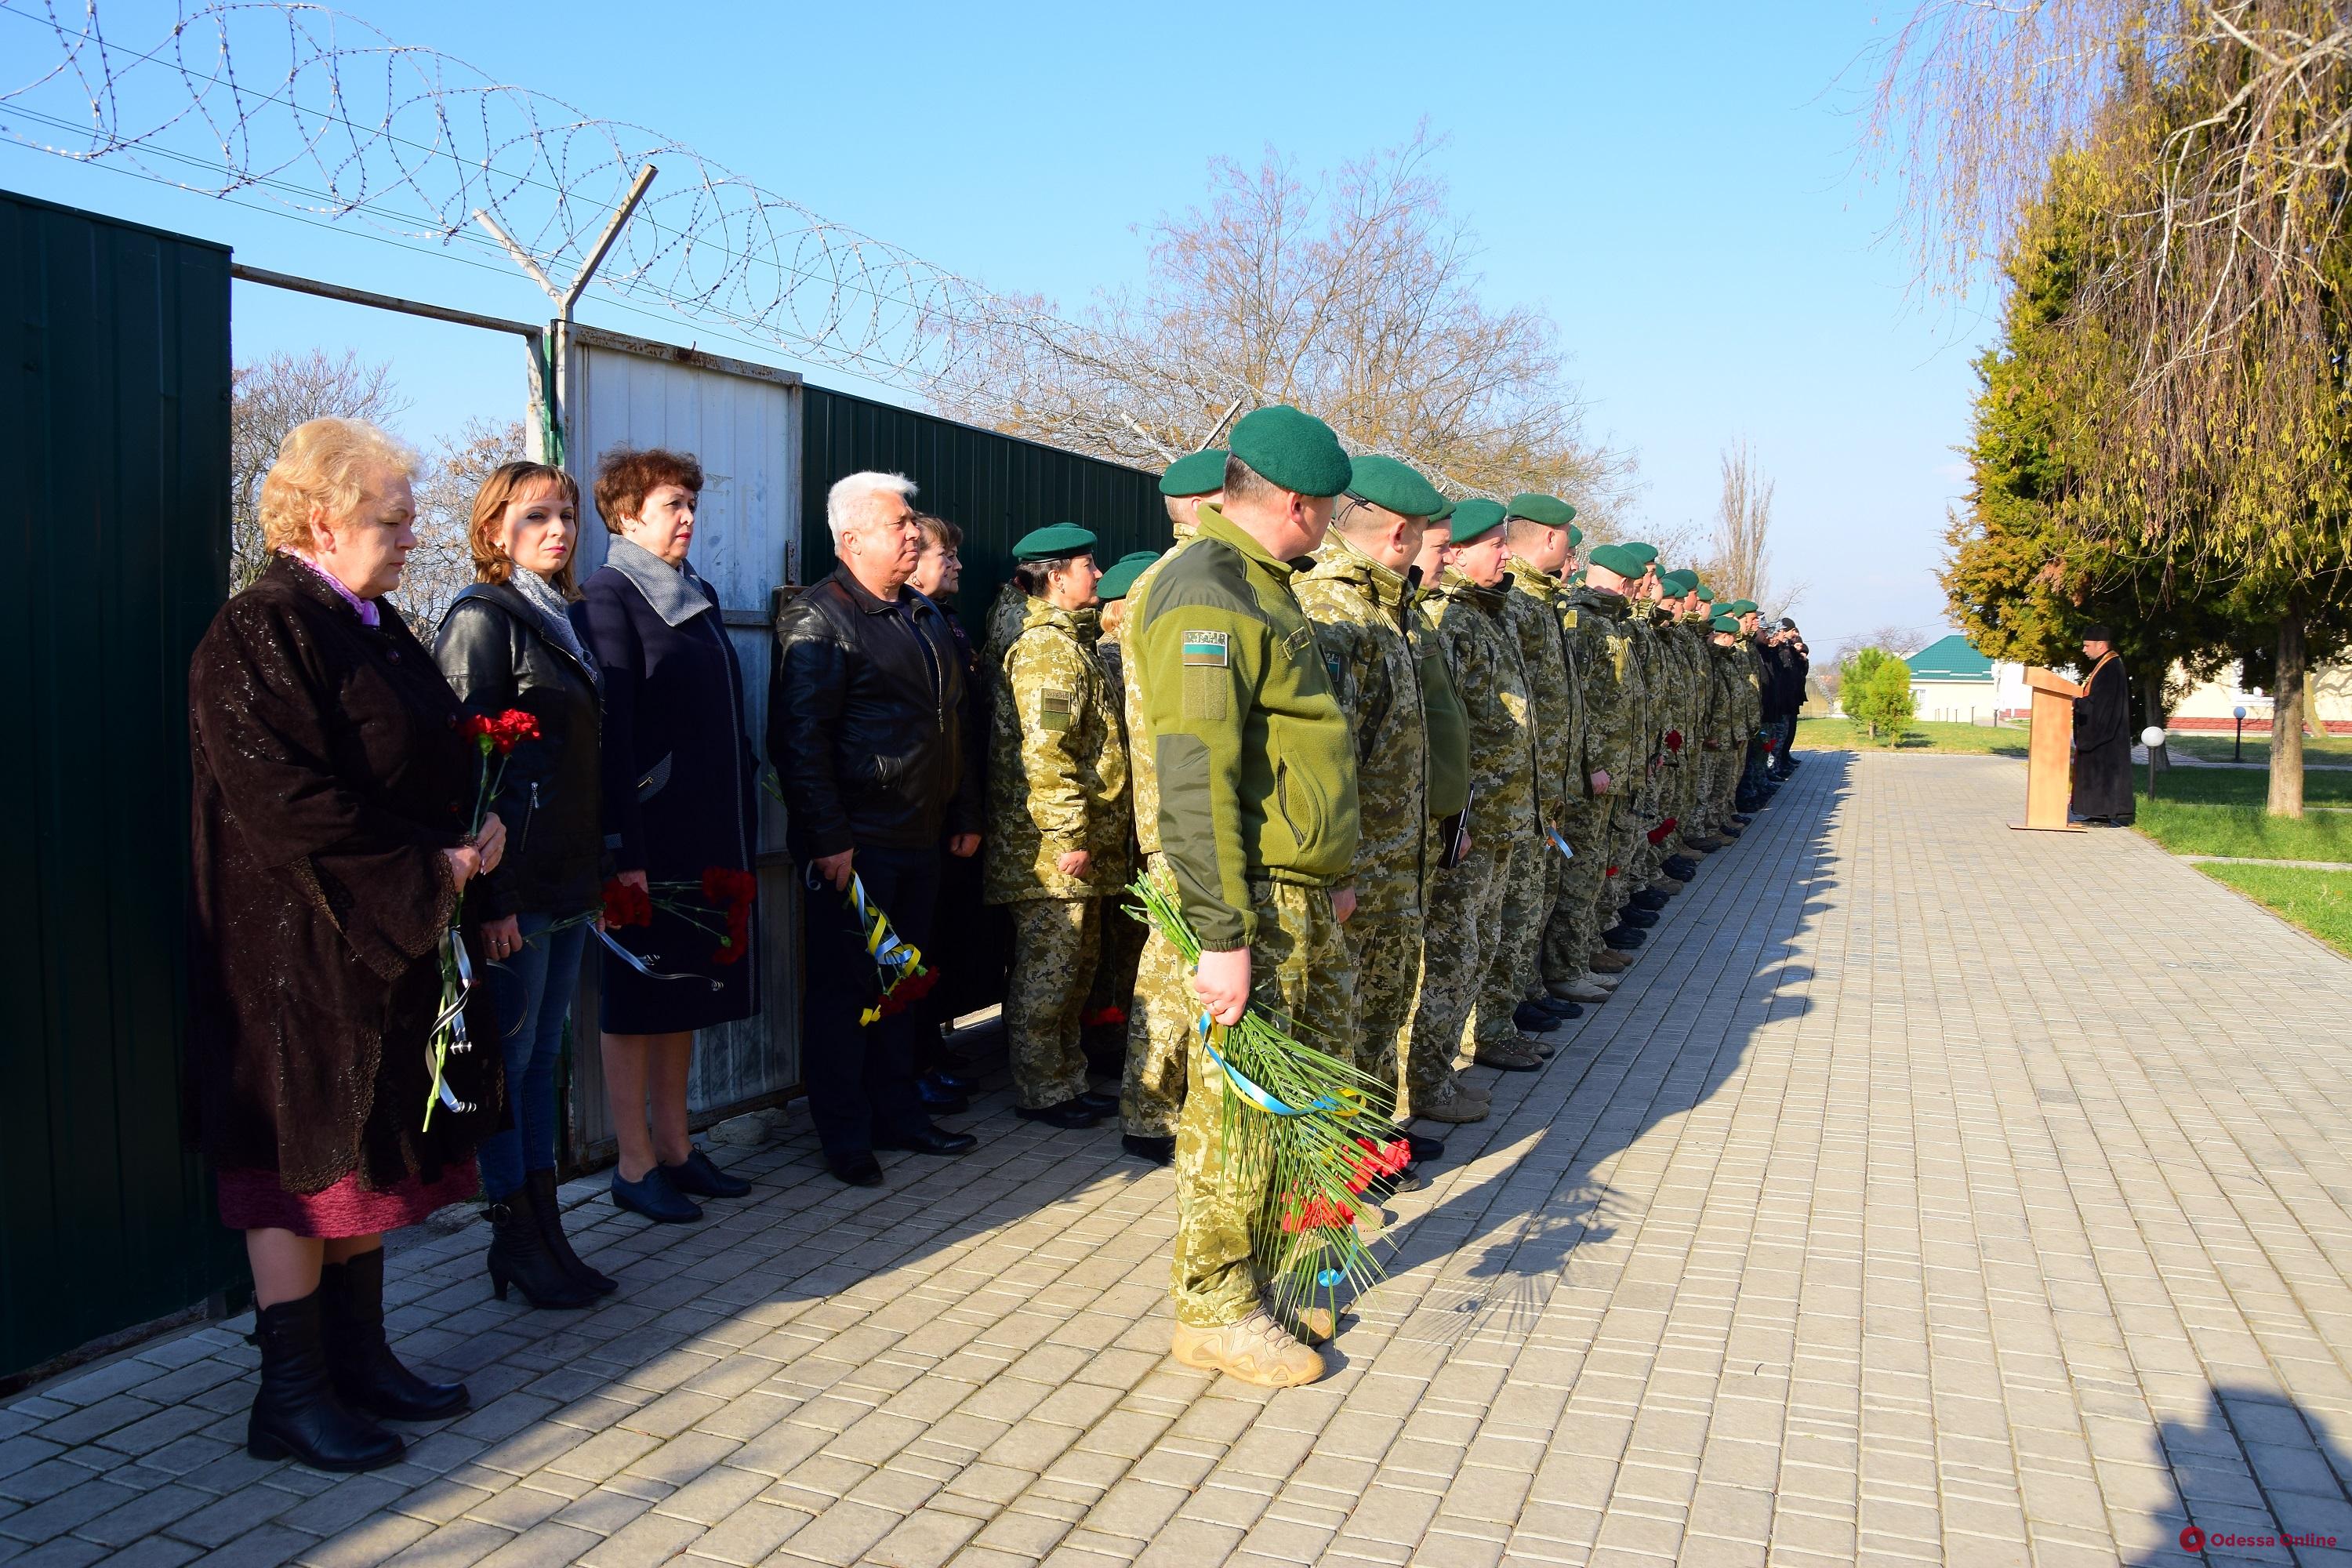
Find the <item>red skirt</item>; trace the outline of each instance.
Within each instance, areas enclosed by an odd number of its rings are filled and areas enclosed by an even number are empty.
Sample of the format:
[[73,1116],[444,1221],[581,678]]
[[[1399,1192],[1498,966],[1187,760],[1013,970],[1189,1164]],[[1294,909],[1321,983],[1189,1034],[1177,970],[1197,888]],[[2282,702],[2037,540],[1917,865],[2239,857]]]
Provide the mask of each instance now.
[[303,1237],[331,1239],[379,1234],[419,1223],[436,1210],[471,1196],[478,1187],[476,1163],[471,1157],[445,1168],[438,1181],[428,1184],[414,1177],[382,1191],[362,1187],[355,1172],[317,1194],[306,1195],[287,1192],[275,1171],[222,1170],[216,1176],[217,1206],[224,1225],[232,1229],[278,1228]]

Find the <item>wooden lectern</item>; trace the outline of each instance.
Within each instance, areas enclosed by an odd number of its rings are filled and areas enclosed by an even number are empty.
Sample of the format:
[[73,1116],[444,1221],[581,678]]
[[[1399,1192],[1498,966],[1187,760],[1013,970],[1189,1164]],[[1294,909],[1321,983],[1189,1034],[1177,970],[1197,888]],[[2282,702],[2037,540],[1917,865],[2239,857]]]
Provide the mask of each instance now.
[[2068,821],[2071,784],[2072,700],[2084,695],[2085,689],[2043,668],[2028,668],[2024,679],[2032,690],[2026,820],[2011,826],[2022,830],[2087,831]]

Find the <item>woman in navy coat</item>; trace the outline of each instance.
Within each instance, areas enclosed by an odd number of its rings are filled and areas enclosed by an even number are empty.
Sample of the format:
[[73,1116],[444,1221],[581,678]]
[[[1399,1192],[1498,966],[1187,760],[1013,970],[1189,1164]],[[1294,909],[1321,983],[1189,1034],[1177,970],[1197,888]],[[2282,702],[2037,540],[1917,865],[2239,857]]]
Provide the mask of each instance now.
[[703,896],[707,873],[751,874],[756,847],[755,763],[745,731],[743,677],[725,630],[717,595],[687,562],[703,472],[691,454],[616,448],[601,458],[593,494],[612,538],[604,564],[586,580],[580,612],[584,639],[604,671],[603,778],[606,842],[620,880],[688,908],[695,918],[657,910],[649,925],[618,925],[611,934],[665,979],[643,973],[605,951],[601,973],[601,1050],[620,1151],[611,1186],[616,1205],[674,1224],[701,1217],[694,1196],[739,1197],[749,1184],[719,1170],[689,1142],[687,1099],[694,1030],[750,1017],[759,1010],[756,924],[740,923],[724,942],[710,928],[727,925],[724,909]]

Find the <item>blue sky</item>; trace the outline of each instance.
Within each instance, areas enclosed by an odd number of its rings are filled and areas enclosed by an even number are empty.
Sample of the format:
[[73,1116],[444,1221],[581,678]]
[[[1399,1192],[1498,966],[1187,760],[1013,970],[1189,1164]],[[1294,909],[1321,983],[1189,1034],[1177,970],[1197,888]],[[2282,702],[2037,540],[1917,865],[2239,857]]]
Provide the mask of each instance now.
[[[1775,573],[1811,584],[1795,612],[1820,654],[1849,633],[1887,624],[1941,629],[1936,568],[1985,321],[1916,293],[1892,188],[1868,184],[1857,161],[1865,51],[1906,10],[1822,0],[1798,6],[1489,5],[1442,16],[1425,5],[1196,5],[1185,7],[702,5],[666,12],[590,1],[562,6],[352,0],[342,7],[407,42],[432,45],[598,115],[651,125],[820,213],[1002,289],[1042,291],[1073,310],[1094,290],[1140,277],[1140,224],[1201,199],[1212,156],[1254,162],[1270,145],[1313,171],[1407,139],[1423,118],[1448,141],[1434,163],[1478,234],[1490,300],[1540,305],[1559,325],[1599,431],[1638,452],[1644,484],[1634,511],[1664,527],[1712,513],[1721,447],[1745,437],[1777,485]],[[544,300],[522,277],[182,193],[0,142],[0,185],[231,242],[247,262],[521,319],[543,319]],[[415,437],[520,406],[520,349],[507,340],[239,286],[238,354],[317,345],[393,360]],[[115,38],[159,37],[173,12],[152,0],[106,0],[101,14]],[[630,312],[592,295],[583,320],[722,348],[687,324]],[[0,14],[0,58],[42,39]]]

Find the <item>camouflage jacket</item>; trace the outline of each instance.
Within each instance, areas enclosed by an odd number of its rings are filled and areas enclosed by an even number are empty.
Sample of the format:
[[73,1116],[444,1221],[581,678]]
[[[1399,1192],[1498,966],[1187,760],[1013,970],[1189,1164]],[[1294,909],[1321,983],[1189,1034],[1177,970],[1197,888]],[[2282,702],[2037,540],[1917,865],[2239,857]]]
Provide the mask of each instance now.
[[1454,570],[1444,571],[1428,605],[1468,721],[1472,799],[1469,806],[1472,835],[1496,846],[1508,841],[1507,836],[1535,829],[1536,807],[1528,695],[1516,639],[1503,619],[1507,588],[1482,589]]
[[[1029,599],[1025,624],[998,655],[991,716],[987,820],[983,839],[983,899],[992,904],[1043,898],[1073,899],[1113,893],[1129,880],[1128,760],[1110,687],[1077,617],[1040,599]],[[1081,849],[1093,860],[1085,875],[1072,878],[1058,870],[1059,857]]]
[[1713,725],[1714,685],[1706,638],[1694,616],[1678,616],[1664,630],[1676,666],[1682,692],[1680,728],[1684,731],[1685,749],[1700,750]]
[[1707,647],[1714,692],[1709,734],[1717,750],[1729,753],[1738,751],[1743,744],[1746,731],[1742,729],[1743,692],[1740,683],[1741,651],[1736,647],[1727,647],[1710,641]]
[[1662,754],[1666,709],[1670,694],[1669,671],[1661,654],[1657,628],[1647,604],[1634,603],[1624,625],[1629,637],[1633,662],[1641,673],[1634,733],[1635,767],[1641,770]]
[[1000,587],[986,614],[981,636],[982,667],[992,668],[1001,664],[1005,650],[1027,626],[1034,600],[1017,583],[1008,581]]
[[1556,579],[1515,556],[1506,562],[1509,575],[1504,616],[1517,643],[1528,690],[1533,733],[1532,749],[1539,816],[1548,826],[1561,824],[1569,799],[1586,794],[1575,766],[1582,749],[1580,702],[1568,664],[1559,604],[1560,590]]
[[[1135,837],[1140,854],[1148,855],[1159,853],[1159,795],[1155,751],[1144,705],[1145,697],[1132,660],[1124,658],[1124,637],[1122,660],[1127,666],[1122,695],[1129,762]],[[1173,547],[1136,576],[1126,597],[1126,626],[1132,627],[1141,623],[1149,588],[1173,554]],[[1197,534],[1197,524],[1175,529],[1177,546]]]
[[1349,719],[1356,754],[1360,839],[1350,874],[1360,914],[1410,914],[1420,910],[1428,832],[1428,740],[1417,661],[1434,637],[1410,602],[1406,581],[1335,533],[1328,538],[1311,570],[1293,580],[1294,593],[1312,625],[1341,709]]
[[1611,775],[1610,795],[1629,791],[1639,760],[1635,748],[1643,687],[1627,626],[1630,605],[1622,596],[1580,585],[1568,595],[1560,615],[1571,639],[1570,656],[1583,703],[1584,719],[1582,769],[1589,793],[1591,773],[1605,772]]

